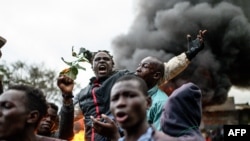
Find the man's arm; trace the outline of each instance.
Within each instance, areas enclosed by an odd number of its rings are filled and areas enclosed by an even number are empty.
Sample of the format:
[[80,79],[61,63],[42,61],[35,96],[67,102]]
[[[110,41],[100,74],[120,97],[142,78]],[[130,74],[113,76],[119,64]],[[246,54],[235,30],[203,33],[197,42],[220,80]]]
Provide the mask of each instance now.
[[204,37],[203,39],[205,32],[206,34],[206,30],[202,31],[200,29],[198,36],[197,34],[197,38],[195,40],[191,40],[191,36],[189,35],[187,35],[188,43],[188,50],[185,52],[179,55],[174,57],[170,60],[169,61],[164,63],[165,69],[164,76],[164,80],[165,82],[170,80],[175,77],[179,74],[184,70],[186,69],[190,62],[204,47]]
[[63,105],[60,112],[59,131],[59,138],[69,140],[73,138],[74,134],[73,130],[74,116],[74,109],[73,102],[72,98],[74,97],[72,92],[74,85],[74,80],[64,75],[60,75],[58,79],[57,80],[57,85],[60,89],[62,93],[63,101]]
[[71,99],[66,99],[66,101],[64,97],[63,105],[60,112],[59,130],[59,135],[58,135],[60,139],[64,139],[69,140],[73,139],[74,134],[73,130],[74,122],[74,111],[73,100]]
[[164,72],[164,81],[168,81],[175,77],[179,74],[184,70],[186,69],[190,62],[186,55],[186,53],[183,53],[179,55],[174,57],[170,60],[168,62],[164,62],[165,71]]

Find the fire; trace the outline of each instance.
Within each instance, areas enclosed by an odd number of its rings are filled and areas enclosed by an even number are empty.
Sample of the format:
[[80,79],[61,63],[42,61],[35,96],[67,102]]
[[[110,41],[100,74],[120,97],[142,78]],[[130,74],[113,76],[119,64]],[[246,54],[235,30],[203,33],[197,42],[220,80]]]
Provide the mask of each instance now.
[[75,133],[74,138],[70,141],[84,141],[85,140],[84,137],[85,139],[84,130],[81,130],[77,133]]
[[74,122],[74,136],[72,140],[70,141],[84,141],[85,139],[84,124],[83,119],[81,119],[79,120]]
[[159,88],[163,91],[169,96],[171,95],[173,91],[177,88],[176,84],[170,81],[169,81],[167,82],[166,82],[160,85]]

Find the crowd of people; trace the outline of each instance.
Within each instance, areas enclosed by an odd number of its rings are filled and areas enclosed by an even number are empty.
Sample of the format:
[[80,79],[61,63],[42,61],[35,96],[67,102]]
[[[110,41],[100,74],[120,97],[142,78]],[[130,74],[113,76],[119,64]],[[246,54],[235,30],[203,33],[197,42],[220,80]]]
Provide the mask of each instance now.
[[[63,103],[62,107],[57,107],[55,104],[47,102],[41,90],[28,85],[18,85],[12,86],[0,95],[0,140],[12,141],[15,140],[23,141],[62,140],[72,140],[74,136],[75,107],[79,106],[83,116],[84,123],[85,141],[142,141],[146,140],[153,141],[202,141],[204,140],[199,129],[202,114],[201,109],[201,91],[198,86],[190,82],[177,89],[169,96],[159,88],[160,84],[165,83],[179,74],[186,69],[192,60],[204,47],[204,37],[206,30],[200,30],[196,38],[192,40],[190,35],[187,36],[189,46],[187,50],[179,55],[174,57],[167,62],[163,62],[155,56],[148,56],[141,60],[137,69],[133,72],[126,70],[115,69],[115,65],[112,54],[105,50],[101,50],[91,53],[93,55],[89,59],[95,76],[91,78],[89,84],[77,94],[73,94],[74,84],[74,80],[67,76],[62,74],[58,77],[57,84],[62,94]],[[0,42],[1,47],[5,44],[6,40],[1,37]]]

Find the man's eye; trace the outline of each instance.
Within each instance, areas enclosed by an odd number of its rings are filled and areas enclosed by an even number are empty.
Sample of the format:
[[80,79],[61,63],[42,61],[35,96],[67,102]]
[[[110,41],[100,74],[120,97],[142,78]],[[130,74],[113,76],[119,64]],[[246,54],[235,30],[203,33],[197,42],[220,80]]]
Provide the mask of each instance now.
[[146,66],[144,63],[143,67],[145,68],[149,68],[147,64]]
[[127,94],[126,92],[124,96],[129,97],[131,98],[136,96],[137,95],[131,92],[127,92]]
[[134,98],[132,97],[136,97],[136,95],[134,94],[129,94],[129,97]]
[[99,61],[101,59],[99,58],[95,58],[94,62],[95,61]]
[[8,102],[5,102],[1,104],[1,107],[8,109],[12,107],[13,105],[12,104]]
[[140,67],[145,68],[148,66],[145,64],[139,64]]
[[110,61],[110,58],[106,57],[102,58],[106,61]]
[[111,101],[115,101],[119,98],[117,97],[113,97],[112,96]]

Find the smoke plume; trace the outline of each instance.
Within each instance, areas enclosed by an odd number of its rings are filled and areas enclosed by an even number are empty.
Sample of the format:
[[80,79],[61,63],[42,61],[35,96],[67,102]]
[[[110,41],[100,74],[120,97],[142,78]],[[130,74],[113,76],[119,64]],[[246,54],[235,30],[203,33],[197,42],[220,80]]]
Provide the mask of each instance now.
[[172,80],[162,88],[166,90],[173,87],[178,87],[185,82],[190,81],[200,86],[203,92],[203,106],[225,103],[229,89],[233,85],[243,88],[249,88],[250,84],[250,28],[248,13],[246,8],[250,6],[250,2],[242,0],[232,1],[234,0],[192,0],[188,1],[184,0],[140,0],[138,3],[138,12],[134,21],[128,33],[118,36],[113,40],[112,45],[116,67],[121,68],[126,68],[134,72],[141,59],[149,55],[157,57],[166,62],[174,56],[178,55],[187,50],[187,44],[186,35],[189,34],[195,38],[199,30],[208,29],[205,38],[205,47],[192,61],[186,70]]

